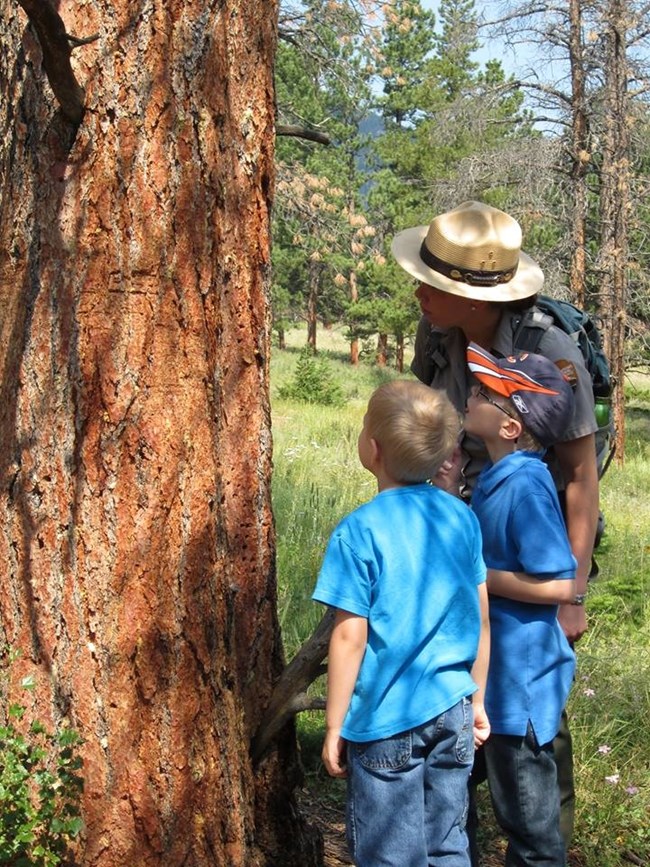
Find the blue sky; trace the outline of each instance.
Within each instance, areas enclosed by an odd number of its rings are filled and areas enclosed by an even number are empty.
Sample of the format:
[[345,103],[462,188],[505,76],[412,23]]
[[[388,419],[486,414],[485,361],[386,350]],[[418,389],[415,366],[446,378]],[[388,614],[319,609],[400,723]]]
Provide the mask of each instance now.
[[[507,48],[498,40],[491,38],[489,47],[483,47],[480,51],[475,54],[473,59],[477,62],[484,63],[491,59],[500,59],[507,74],[514,74],[521,73],[523,68],[526,64],[526,60],[517,57],[511,48]],[[438,4],[438,0],[421,0],[423,8],[437,12]],[[487,38],[485,34],[483,36],[479,35],[479,40],[485,45]],[[477,11],[480,15],[480,4],[477,4]]]
[[[487,32],[479,33],[479,40],[483,45],[482,49],[474,54],[473,59],[482,65],[492,58],[500,60],[506,74],[521,80],[560,80],[566,73],[560,61],[553,60],[549,51],[543,51],[540,46],[526,44],[524,35],[520,34],[521,41],[515,46],[506,46],[504,42],[493,37],[488,38]],[[437,13],[439,0],[421,0],[422,6]],[[485,9],[490,7],[489,0],[475,4],[477,13],[480,17],[481,8]],[[553,114],[552,109],[547,107],[542,112],[546,117]],[[549,122],[545,121],[540,124],[540,129],[549,129]],[[438,28],[438,20],[435,27]]]

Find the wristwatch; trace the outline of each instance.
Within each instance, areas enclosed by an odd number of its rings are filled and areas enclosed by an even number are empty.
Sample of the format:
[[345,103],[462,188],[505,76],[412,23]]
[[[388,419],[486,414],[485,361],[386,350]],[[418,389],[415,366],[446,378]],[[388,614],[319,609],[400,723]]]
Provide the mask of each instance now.
[[576,606],[580,606],[584,605],[586,597],[586,593],[577,593],[575,597],[571,604]]

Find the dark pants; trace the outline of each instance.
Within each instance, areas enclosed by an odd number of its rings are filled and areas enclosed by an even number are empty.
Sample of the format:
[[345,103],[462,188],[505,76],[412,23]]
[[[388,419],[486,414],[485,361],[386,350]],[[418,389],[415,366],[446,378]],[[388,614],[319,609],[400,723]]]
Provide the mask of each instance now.
[[553,747],[557,772],[558,783],[560,792],[560,829],[565,847],[568,851],[573,835],[575,811],[575,796],[573,764],[572,741],[566,710],[563,710],[561,719],[560,728],[553,742]]
[[[478,867],[476,785],[488,778],[492,803],[496,817],[509,839],[506,867],[519,867],[525,865],[563,865],[573,829],[574,796],[571,747],[571,737],[563,714],[561,729],[552,745],[538,746],[531,731],[523,738],[493,735],[482,750],[477,751],[471,780],[467,827],[472,867]],[[553,754],[557,744],[558,754]]]

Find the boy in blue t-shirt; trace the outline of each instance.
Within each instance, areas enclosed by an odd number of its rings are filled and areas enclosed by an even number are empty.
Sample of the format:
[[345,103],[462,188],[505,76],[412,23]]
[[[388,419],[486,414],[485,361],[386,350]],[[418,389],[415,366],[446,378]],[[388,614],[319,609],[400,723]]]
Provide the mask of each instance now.
[[465,430],[484,440],[491,460],[478,477],[471,504],[481,526],[490,605],[491,653],[485,700],[492,733],[482,748],[494,812],[509,839],[505,865],[564,867],[566,860],[560,829],[560,797],[552,745],[573,679],[575,658],[557,618],[558,603],[581,603],[574,590],[575,564],[551,473],[541,459],[544,449],[560,439],[573,411],[573,390],[556,365],[542,356],[526,353],[499,360],[473,343],[467,349],[468,366],[478,382],[473,388],[466,407]]
[[475,516],[461,501],[428,483],[454,449],[460,426],[457,413],[446,396],[419,383],[398,380],[382,385],[371,397],[358,441],[359,460],[378,480],[378,495],[342,520],[330,538],[313,598],[337,610],[329,648],[326,729],[322,758],[330,775],[347,778],[347,837],[352,856],[359,867],[374,867],[378,864],[411,867],[429,864],[469,867],[465,826],[467,788],[475,746],[486,738],[490,728],[482,704],[489,649],[487,597],[479,527]]

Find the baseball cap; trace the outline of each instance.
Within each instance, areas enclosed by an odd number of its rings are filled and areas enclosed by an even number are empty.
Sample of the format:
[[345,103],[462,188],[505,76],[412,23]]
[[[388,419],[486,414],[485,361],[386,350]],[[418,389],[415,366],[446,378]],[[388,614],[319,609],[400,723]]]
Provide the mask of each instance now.
[[467,350],[467,363],[472,374],[486,387],[508,399],[519,415],[523,424],[543,447],[547,447],[561,440],[573,413],[575,399],[570,383],[555,364],[545,357],[537,354],[524,352],[504,358],[497,358],[476,344],[470,343]]

